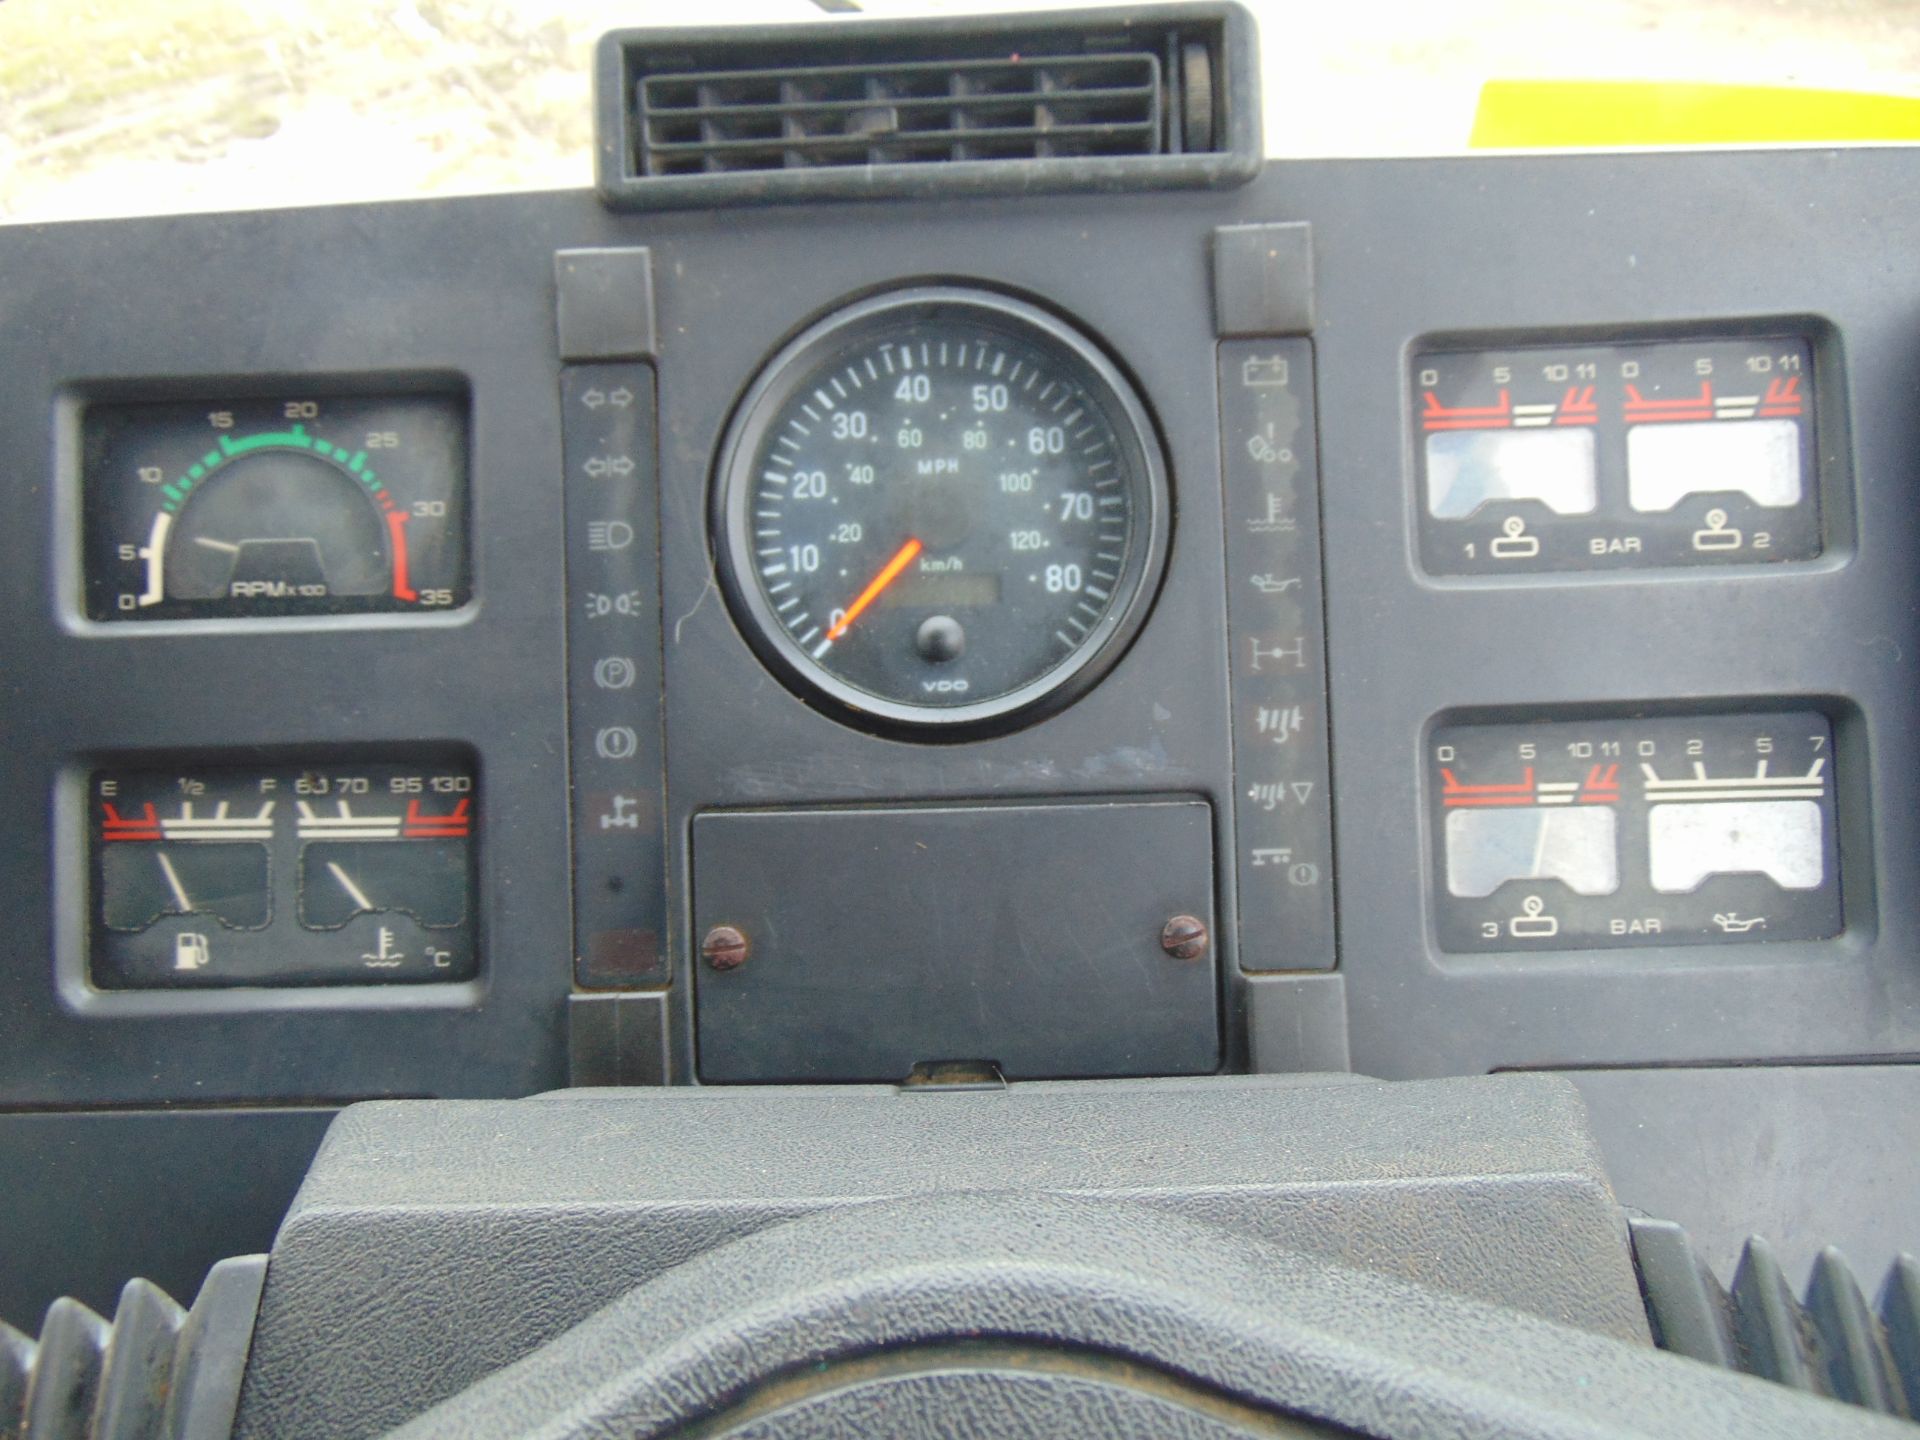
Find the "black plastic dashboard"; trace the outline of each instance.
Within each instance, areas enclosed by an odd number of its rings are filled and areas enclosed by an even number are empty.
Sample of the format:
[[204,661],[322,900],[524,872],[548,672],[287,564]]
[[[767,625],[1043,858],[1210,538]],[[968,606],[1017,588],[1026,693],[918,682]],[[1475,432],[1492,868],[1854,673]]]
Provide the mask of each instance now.
[[[1582,1075],[1627,1203],[1733,1117],[1795,1113],[1814,1090],[1859,1133],[1909,1126],[1920,1031],[1919,754],[1920,152],[1868,149],[1282,163],[1229,192],[904,200],[617,216],[583,192],[0,230],[0,606],[7,742],[0,817],[12,838],[0,874],[0,1152],[14,1175],[48,1141],[99,1153],[5,1203],[12,1233],[55,1242],[86,1194],[88,1225],[125,1225],[143,1200],[108,1172],[138,1148],[151,1174],[189,1171],[210,1124],[265,1157],[311,1148],[314,1109],[379,1096],[506,1097],[584,1083],[906,1080],[915,1066],[994,1064],[1009,1078],[1347,1069],[1398,1079],[1548,1068]],[[852,304],[929,286],[1000,300],[1063,326],[1138,403],[1167,504],[1137,607],[1075,694],[958,738],[852,718],[758,644],[715,517],[730,425],[772,355]],[[446,578],[380,573],[349,613],[193,613],[130,622],[88,598],[92,538],[88,416],[278,407],[265,433],[321,437],[322,451],[275,460],[366,489],[367,452],[323,427],[365,398],[405,399],[388,477],[415,519],[375,524],[362,548],[457,523],[467,545],[419,546]],[[206,860],[208,843],[271,848],[272,923],[305,930],[220,970],[265,911],[179,903],[202,882],[176,858],[104,912],[116,844]],[[1821,1167],[1852,1163],[1841,1139],[1788,1167],[1717,1179],[1798,1222],[1835,1201]],[[428,465],[402,489],[420,396],[458,417],[465,488],[451,515]],[[114,920],[171,927],[139,984],[107,976]],[[1669,425],[1773,426],[1721,453],[1635,436]],[[1543,455],[1571,489],[1502,491],[1500,445]],[[414,846],[415,899],[364,904],[387,845]],[[257,1235],[286,1197],[250,1193],[195,1223]],[[205,838],[210,776],[236,824],[277,798],[273,829]],[[1467,519],[1431,472],[1472,462],[1491,486]],[[975,604],[986,592],[922,567],[928,606]],[[27,1312],[73,1275],[25,1275],[1,1301]],[[1207,932],[1200,956],[1170,954],[1161,927],[1186,917]],[[1863,1229],[1916,1231],[1909,1194]],[[1044,416],[991,441],[1045,449]],[[1538,394],[1472,366],[1538,368]],[[373,777],[366,805],[319,788]],[[145,510],[123,530],[136,552],[156,523]],[[238,551],[202,518],[205,555]]]

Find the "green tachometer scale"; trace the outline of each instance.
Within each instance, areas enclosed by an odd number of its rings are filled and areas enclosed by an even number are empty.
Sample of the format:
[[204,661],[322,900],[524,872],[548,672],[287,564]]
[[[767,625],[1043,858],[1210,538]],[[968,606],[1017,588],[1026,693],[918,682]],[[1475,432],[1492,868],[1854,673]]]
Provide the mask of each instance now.
[[93,406],[84,419],[83,489],[87,516],[87,606],[95,620],[287,616],[429,609],[460,604],[468,595],[464,525],[465,447],[463,407],[449,396]]

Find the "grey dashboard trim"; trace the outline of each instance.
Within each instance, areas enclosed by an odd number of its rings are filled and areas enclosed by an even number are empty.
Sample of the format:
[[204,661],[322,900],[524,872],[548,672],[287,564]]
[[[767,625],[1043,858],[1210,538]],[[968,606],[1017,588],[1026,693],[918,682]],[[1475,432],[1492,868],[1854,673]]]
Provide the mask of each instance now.
[[[22,837],[0,869],[0,908],[11,917],[0,967],[0,1106],[83,1105],[393,1093],[510,1095],[562,1082],[568,981],[563,583],[552,256],[573,247],[646,245],[658,284],[673,1078],[690,1078],[688,820],[697,809],[1179,790],[1213,799],[1218,847],[1231,844],[1210,242],[1217,225],[1312,222],[1342,994],[1352,1064],[1391,1077],[1464,1073],[1508,1065],[1657,1064],[1879,1056],[1920,1050],[1920,813],[1885,798],[1920,791],[1920,471],[1920,293],[1907,283],[1920,242],[1913,148],[1805,150],[1282,163],[1242,190],[774,207],[721,224],[698,212],[611,216],[585,191],[0,230],[0,269],[30,279],[0,292],[0,482],[23,521],[0,534],[0,694],[10,741],[0,765],[0,822]],[[843,296],[899,279],[961,272],[1048,297],[1125,361],[1165,436],[1180,506],[1162,599],[1129,653],[1082,702],[1020,735],[928,751],[851,731],[812,712],[765,675],[711,591],[705,491],[722,418],[777,337]],[[347,1007],[330,991],[302,1010],[158,1017],[75,1013],[53,982],[55,856],[40,837],[60,776],[83,756],[317,746],[421,737],[470,747],[486,775],[486,823],[514,852],[481,841],[489,905],[483,994],[451,1008]],[[1627,970],[1581,962],[1443,964],[1428,935],[1420,826],[1406,819],[1421,732],[1437,714],[1819,696],[1846,705],[1878,799],[1851,802],[1875,902],[1870,920],[1819,952],[1730,961],[1641,956]],[[1856,528],[1846,562],[1737,571],[1435,585],[1417,574],[1408,544],[1404,358],[1419,336],[1693,329],[1707,316],[1823,316],[1843,341]],[[64,610],[52,433],[58,397],[101,376],[396,373],[461,373],[472,387],[476,603],[430,624],[77,634]],[[1228,1069],[1249,1065],[1247,991],[1231,876],[1216,895]],[[1333,1024],[1339,1006],[1295,1011],[1273,994],[1252,1022]]]

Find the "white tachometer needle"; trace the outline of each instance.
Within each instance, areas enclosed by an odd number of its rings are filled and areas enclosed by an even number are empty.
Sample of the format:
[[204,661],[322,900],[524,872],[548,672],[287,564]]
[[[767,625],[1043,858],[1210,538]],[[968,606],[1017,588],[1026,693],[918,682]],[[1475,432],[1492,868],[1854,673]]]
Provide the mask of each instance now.
[[164,851],[156,851],[156,857],[175,899],[180,913],[187,914],[192,912],[193,906],[173,865]]
[[327,869],[359,908],[364,911],[371,912],[377,908],[366,896],[347,873],[337,863],[328,861]]
[[194,536],[194,543],[204,547],[225,553],[239,554],[241,550],[240,545],[204,536]]

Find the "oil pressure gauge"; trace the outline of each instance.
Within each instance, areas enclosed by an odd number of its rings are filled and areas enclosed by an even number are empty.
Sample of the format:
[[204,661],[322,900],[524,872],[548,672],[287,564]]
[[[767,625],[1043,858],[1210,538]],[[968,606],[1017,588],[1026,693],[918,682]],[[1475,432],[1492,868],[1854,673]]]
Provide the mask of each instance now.
[[87,532],[86,593],[88,616],[96,620],[208,619],[429,610],[467,600],[465,406],[454,395],[402,395],[92,404],[82,421],[82,482]]
[[1085,691],[1115,662],[1147,614],[1165,561],[1170,507],[1161,450],[1142,401],[1099,347],[1041,309],[987,292],[930,286],[855,303],[802,333],[769,362],[742,400],[722,449],[716,488],[716,551],[737,619],[763,657],[805,697],[858,721],[959,736],[1055,710]]

